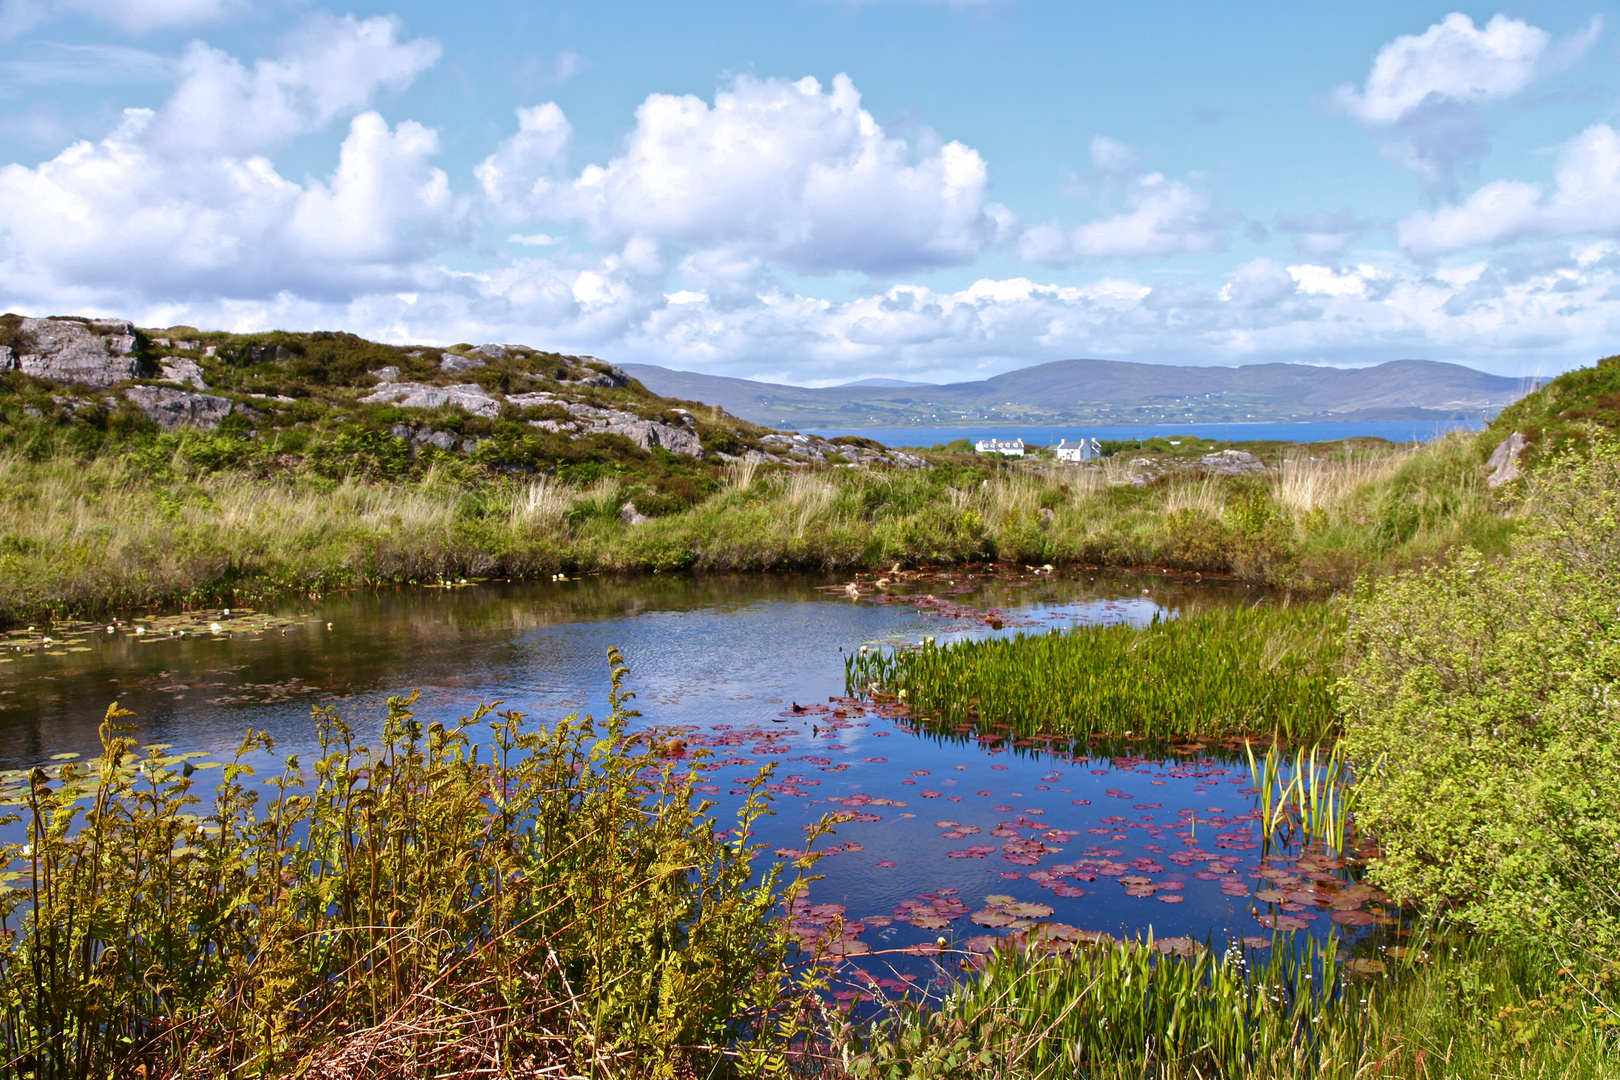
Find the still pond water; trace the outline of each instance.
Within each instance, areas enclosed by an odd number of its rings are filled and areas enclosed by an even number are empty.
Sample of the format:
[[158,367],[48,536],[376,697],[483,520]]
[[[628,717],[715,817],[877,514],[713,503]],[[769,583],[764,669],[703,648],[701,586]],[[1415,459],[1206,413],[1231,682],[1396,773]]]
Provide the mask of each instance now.
[[1079,931],[1224,943],[1265,934],[1279,916],[1314,933],[1360,933],[1340,910],[1309,902],[1313,879],[1332,888],[1338,866],[1259,846],[1256,803],[1246,762],[1209,759],[1087,758],[1029,746],[998,749],[919,733],[887,709],[833,701],[845,694],[843,657],[852,649],[1117,622],[1140,624],[1195,603],[1253,602],[1255,590],[1149,574],[1060,572],[1056,575],[946,575],[848,597],[839,578],[765,576],[505,583],[336,597],[261,614],[213,612],[73,633],[10,635],[0,653],[0,770],[25,768],[65,753],[96,754],[99,719],[114,699],[137,714],[142,741],[229,756],[249,726],[271,732],[279,754],[315,755],[311,705],[334,704],[359,732],[378,729],[388,696],[420,689],[419,719],[449,721],[496,699],[547,723],[575,710],[606,713],[607,648],[617,644],[629,665],[643,724],[685,727],[688,746],[715,750],[701,787],[723,823],[741,800],[741,783],[761,765],[777,761],[774,811],[755,828],[769,852],[802,847],[804,828],[830,810],[855,814],[819,846],[832,848],[795,924],[809,938],[842,915],[846,951],[883,953],[862,961],[894,989],[944,977],[927,950],[942,935],[957,949],[1043,918]]

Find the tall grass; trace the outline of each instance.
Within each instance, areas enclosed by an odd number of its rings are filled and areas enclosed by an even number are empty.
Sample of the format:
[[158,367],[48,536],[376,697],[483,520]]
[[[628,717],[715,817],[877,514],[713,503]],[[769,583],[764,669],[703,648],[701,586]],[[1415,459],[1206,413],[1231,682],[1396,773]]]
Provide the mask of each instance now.
[[688,507],[633,526],[619,517],[627,499],[645,513],[661,513],[627,475],[568,485],[554,478],[474,476],[450,460],[411,482],[393,482],[212,464],[213,439],[155,444],[129,456],[0,455],[0,623],[189,603],[232,605],[283,594],[472,577],[527,577],[579,571],[838,569],[979,561],[1165,567],[1237,575],[1245,580],[1305,591],[1341,588],[1364,572],[1430,560],[1463,543],[1494,552],[1513,526],[1480,482],[1476,447],[1461,439],[1388,455],[1284,463],[1280,479],[1169,478],[1138,488],[1127,481],[1128,462],[1109,458],[1102,466],[990,474],[948,463],[915,472],[729,465],[728,482]]
[[1080,945],[1067,955],[1044,955],[1042,950],[997,953],[979,976],[966,979],[937,1010],[908,1010],[877,1024],[832,1023],[838,1074],[860,1077],[1088,1078],[1092,1080],[1407,1080],[1473,1080],[1487,1078],[1596,1080],[1618,1074],[1620,1058],[1611,1023],[1620,992],[1614,966],[1562,964],[1527,942],[1506,945],[1426,927],[1415,931],[1397,947],[1276,936],[1265,951],[1234,945],[1222,951],[1183,948],[1168,956],[1148,942]]
[[[618,654],[612,651],[612,713],[601,723],[574,715],[549,727],[527,728],[521,713],[480,710],[455,725],[421,724],[407,699],[394,698],[378,739],[364,741],[329,708],[316,708],[321,755],[307,767],[291,756],[270,780],[264,805],[245,757],[274,751],[269,736],[250,732],[233,762],[197,763],[155,747],[139,755],[116,707],[109,710],[100,758],[52,776],[37,768],[19,793],[27,842],[0,848],[10,887],[0,899],[0,1046],[6,1075],[46,1078],[157,1075],[338,1075],[364,1061],[366,1074],[471,1075],[556,1072],[582,1076],[669,1075],[681,1069],[752,1068],[751,1049],[775,1043],[788,940],[775,920],[780,870],[754,881],[750,825],[767,809],[759,775],[732,831],[720,831],[693,793],[690,767],[678,775],[654,736],[632,737]],[[210,797],[195,783],[223,770]]]
[[1225,740],[1256,736],[1294,742],[1328,737],[1337,727],[1332,685],[1346,624],[1342,603],[1204,609],[1137,629],[1127,625],[1077,627],[1067,632],[852,654],[845,660],[848,690],[903,695],[914,716],[952,727],[972,725],[986,734],[1005,731],[1021,737],[1057,733],[1079,738],[1132,736],[1152,741]]

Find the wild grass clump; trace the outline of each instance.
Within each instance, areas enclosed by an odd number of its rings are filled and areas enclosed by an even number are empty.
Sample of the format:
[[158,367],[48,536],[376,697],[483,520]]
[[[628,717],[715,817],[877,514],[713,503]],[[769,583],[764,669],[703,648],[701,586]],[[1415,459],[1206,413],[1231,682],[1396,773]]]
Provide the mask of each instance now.
[[1076,627],[1066,632],[854,654],[845,663],[849,692],[879,692],[902,696],[914,716],[951,727],[972,725],[982,732],[1008,731],[1020,737],[1048,734],[1162,741],[1228,740],[1251,736],[1295,742],[1322,739],[1335,733],[1337,720],[1332,686],[1345,626],[1341,602],[1202,609],[1137,628],[1126,625]]
[[833,1074],[864,1080],[883,1078],[1006,1080],[1215,1080],[1475,1080],[1480,1077],[1591,1080],[1617,1075],[1620,1052],[1612,1033],[1620,998],[1620,967],[1564,964],[1524,943],[1511,947],[1437,928],[1419,928],[1393,947],[1278,935],[1262,950],[1236,944],[1222,952],[1200,949],[1183,939],[1171,955],[1147,942],[1081,945],[1067,956],[998,951],[980,974],[965,979],[937,1009],[908,1009],[872,1025],[835,1021],[829,1037],[837,1055]]
[[[721,831],[653,736],[630,735],[620,659],[613,653],[612,711],[604,723],[572,716],[549,727],[527,728],[523,714],[482,709],[452,726],[418,721],[411,698],[394,698],[377,740],[363,740],[329,708],[316,708],[321,756],[307,766],[288,757],[262,805],[246,757],[275,749],[268,735],[251,732],[231,763],[197,763],[154,746],[139,755],[117,708],[109,710],[100,758],[52,777],[36,769],[23,796],[26,843],[0,848],[9,878],[0,951],[0,1047],[7,1075],[45,1077],[284,1075],[672,1075],[683,1070],[753,1072],[782,1046],[773,1022],[784,998],[787,939],[775,920],[780,870],[754,881],[750,827],[767,809],[759,775],[732,831]],[[196,786],[204,771],[224,770],[210,797]]]

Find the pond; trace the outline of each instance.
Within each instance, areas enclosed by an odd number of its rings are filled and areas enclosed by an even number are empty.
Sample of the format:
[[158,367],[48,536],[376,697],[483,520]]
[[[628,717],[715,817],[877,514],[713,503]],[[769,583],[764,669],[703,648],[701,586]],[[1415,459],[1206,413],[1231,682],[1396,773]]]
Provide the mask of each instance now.
[[[712,749],[699,786],[725,823],[758,767],[775,762],[774,813],[757,824],[755,839],[785,859],[803,849],[805,829],[828,811],[850,817],[822,842],[817,880],[795,913],[794,932],[859,962],[858,978],[890,991],[944,981],[965,951],[1047,921],[1070,939],[1098,934],[1222,945],[1245,938],[1262,947],[1274,927],[1357,934],[1388,920],[1374,892],[1346,885],[1344,865],[1326,853],[1261,847],[1257,803],[1247,762],[1215,758],[1096,757],[1045,744],[995,745],[920,731],[893,706],[845,698],[844,655],[860,648],[1113,622],[1140,624],[1197,603],[1253,602],[1257,590],[1154,573],[1022,570],[899,575],[880,588],[867,576],[852,596],[846,578],[771,576],[501,582],[334,597],[264,612],[199,612],[186,616],[0,636],[0,770],[22,769],[65,754],[95,755],[102,713],[114,699],[137,714],[141,741],[229,756],[249,727],[270,731],[280,755],[313,753],[312,705],[333,704],[362,732],[378,728],[389,696],[420,689],[419,718],[449,722],[495,699],[546,723],[575,710],[606,713],[607,647],[618,645],[630,667],[642,724],[682,728],[688,752]],[[853,983],[838,991],[848,997],[873,988]]]

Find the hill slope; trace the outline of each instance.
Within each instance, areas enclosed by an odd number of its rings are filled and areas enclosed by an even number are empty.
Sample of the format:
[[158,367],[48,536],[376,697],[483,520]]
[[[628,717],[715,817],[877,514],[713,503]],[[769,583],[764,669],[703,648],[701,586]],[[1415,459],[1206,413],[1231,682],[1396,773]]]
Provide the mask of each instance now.
[[1010,371],[986,380],[933,386],[884,387],[870,384],[811,389],[677,371],[652,365],[628,364],[624,369],[656,393],[709,402],[752,422],[788,427],[867,427],[908,425],[1205,422],[1340,420],[1429,420],[1494,413],[1521,397],[1530,387],[1524,380],[1495,376],[1458,365],[1417,360],[1394,361],[1366,368],[1342,369],[1293,364],[1261,364],[1232,368],[1175,366],[1077,358]]

